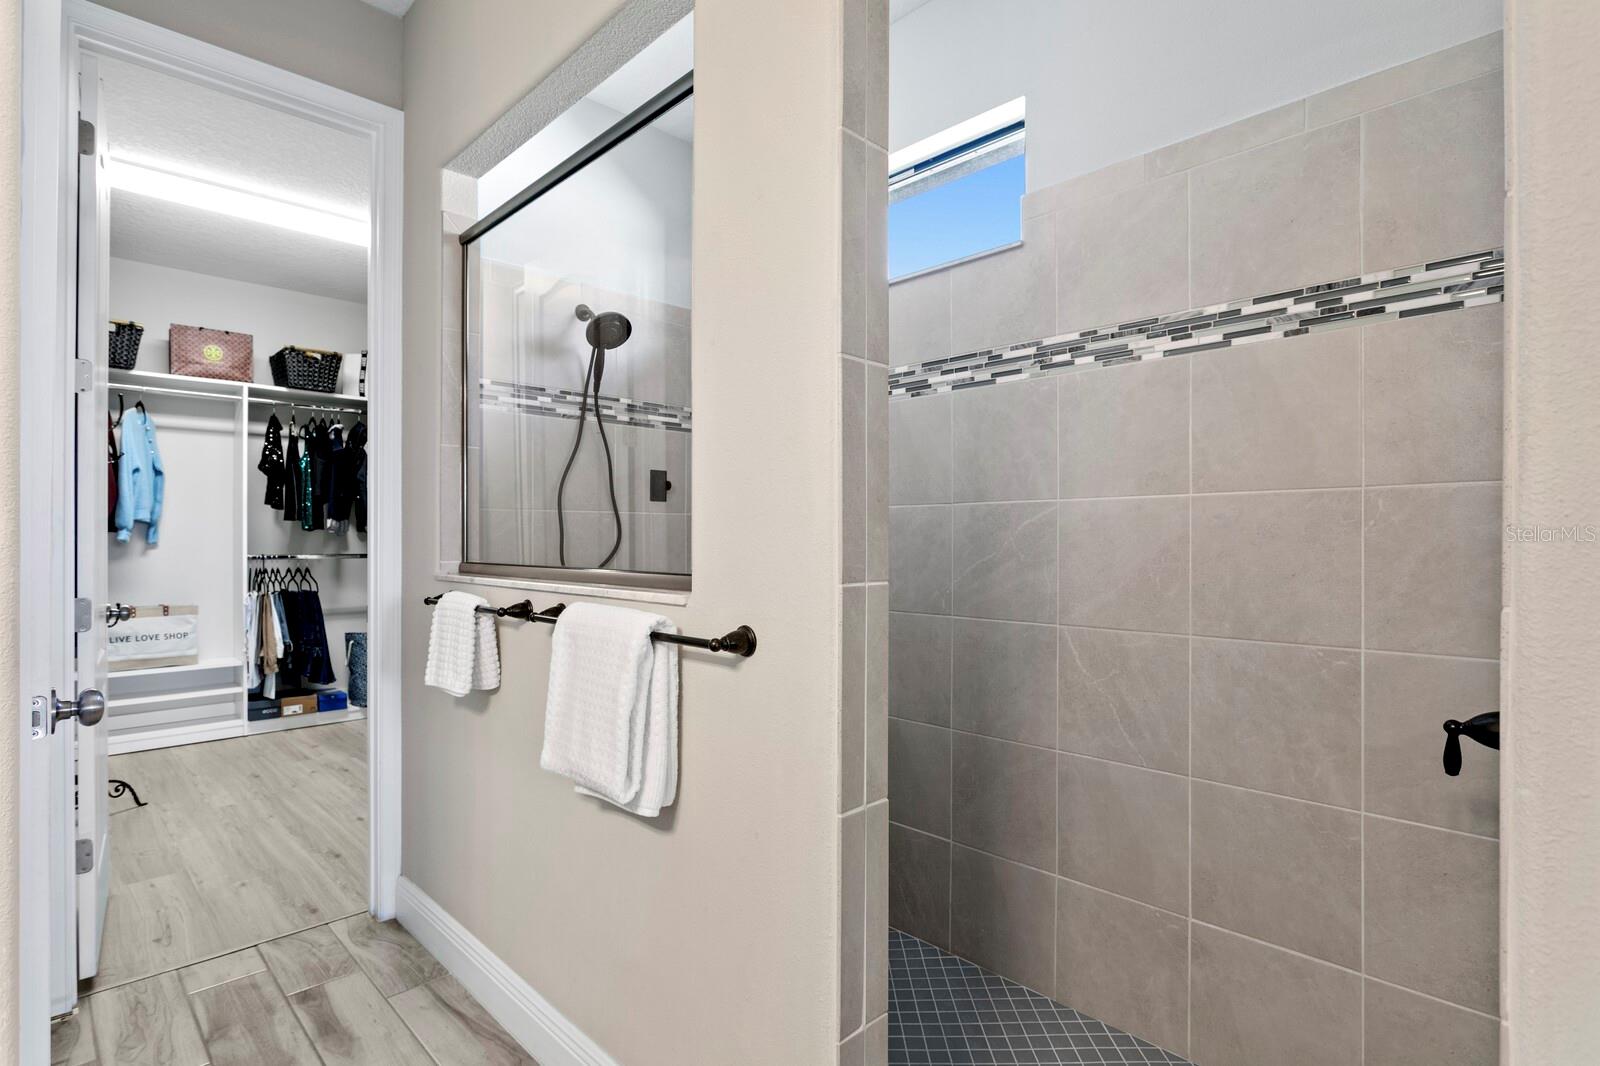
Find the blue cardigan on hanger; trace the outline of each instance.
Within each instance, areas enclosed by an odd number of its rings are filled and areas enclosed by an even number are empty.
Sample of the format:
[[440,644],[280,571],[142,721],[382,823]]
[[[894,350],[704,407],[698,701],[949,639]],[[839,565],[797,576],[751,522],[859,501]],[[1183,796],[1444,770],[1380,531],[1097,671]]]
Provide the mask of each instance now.
[[153,423],[146,411],[140,406],[127,413],[123,420],[120,457],[117,468],[118,495],[114,518],[118,541],[127,542],[130,538],[134,523],[142,521],[147,523],[147,543],[157,545],[159,538],[159,527],[164,495],[164,469],[157,444]]

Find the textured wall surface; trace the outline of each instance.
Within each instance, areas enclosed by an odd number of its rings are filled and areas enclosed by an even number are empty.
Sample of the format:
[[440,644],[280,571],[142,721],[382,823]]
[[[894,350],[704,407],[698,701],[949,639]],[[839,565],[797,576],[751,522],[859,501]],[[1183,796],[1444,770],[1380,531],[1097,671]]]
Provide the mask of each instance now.
[[[538,769],[550,636],[547,626],[500,626],[504,678],[499,692],[459,701],[420,686],[430,617],[421,597],[448,586],[436,575],[443,515],[460,506],[437,487],[441,383],[449,383],[455,276],[441,273],[441,168],[614,14],[617,3],[419,1],[407,17],[406,311],[407,527],[405,538],[405,873],[621,1063],[658,1065],[831,1062],[839,1053],[840,1013],[841,341],[841,4],[801,0],[707,0],[697,5],[693,337],[693,589],[684,605],[660,605],[687,633],[717,633],[746,622],[760,634],[760,652],[744,662],[688,652],[683,659],[680,799],[660,820],[640,820],[574,794],[569,782]],[[556,594],[501,588],[494,602],[554,602]],[[758,345],[751,342],[751,322],[771,323]]]
[[396,108],[402,106],[401,54],[403,30],[399,19],[358,0],[276,0],[268,4],[242,0],[104,0],[102,5]]
[[[1509,541],[1506,546],[1503,812],[1506,836],[1504,863],[1504,1065],[1521,1066],[1594,1061],[1600,1040],[1600,891],[1600,735],[1594,728],[1600,681],[1600,544]],[[1508,122],[1508,251],[1514,256],[1508,287],[1506,524],[1522,528],[1600,525],[1600,470],[1594,462],[1594,432],[1600,424],[1600,368],[1584,324],[1589,311],[1585,282],[1600,266],[1600,222],[1592,197],[1600,182],[1600,149],[1592,133],[1600,105],[1600,86],[1585,74],[1600,40],[1600,10],[1593,5],[1512,0],[1507,4]]]
[[[18,431],[18,286],[20,203],[19,193],[21,104],[20,0],[0,0],[0,431],[14,442]],[[16,1015],[18,962],[18,923],[17,751],[10,738],[19,735],[10,715],[0,750],[0,1061],[16,1062],[18,1032]],[[0,642],[0,688],[9,702],[18,689],[15,634],[18,569],[18,449],[9,446],[0,460],[0,602],[14,607],[4,612],[6,632]]]
[[[1462,777],[1441,773],[1442,722],[1497,705],[1503,307],[1488,305],[1116,366],[1087,366],[1028,380],[891,401],[890,771],[891,923],[1207,1066],[1447,1061],[1489,1066],[1496,1049],[1497,756],[1470,744]],[[1023,247],[891,286],[894,365],[1213,304],[1499,246],[1502,236],[1499,40],[1495,35],[1029,195]]]

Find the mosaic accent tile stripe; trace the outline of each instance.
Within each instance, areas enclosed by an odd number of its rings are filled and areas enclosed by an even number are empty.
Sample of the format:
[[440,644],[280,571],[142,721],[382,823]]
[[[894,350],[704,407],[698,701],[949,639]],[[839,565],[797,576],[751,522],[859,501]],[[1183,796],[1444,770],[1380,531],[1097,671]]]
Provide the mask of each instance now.
[[889,377],[891,397],[927,395],[1029,378],[1082,365],[1111,365],[1181,355],[1377,321],[1399,319],[1501,302],[1504,288],[1504,250],[1489,250],[1394,270],[1276,292],[1241,301],[1199,308],[894,368]]
[[890,930],[890,952],[889,1066],[968,1066],[972,1064],[1058,1066],[1065,1064],[1143,1063],[1191,1066],[1188,1061],[898,930]]
[[[480,401],[483,406],[511,409],[533,415],[577,420],[582,407],[582,394],[569,390],[483,378],[480,382]],[[599,401],[601,416],[606,423],[672,431],[690,432],[692,428],[691,408],[601,394]],[[590,407],[595,406],[591,397]]]

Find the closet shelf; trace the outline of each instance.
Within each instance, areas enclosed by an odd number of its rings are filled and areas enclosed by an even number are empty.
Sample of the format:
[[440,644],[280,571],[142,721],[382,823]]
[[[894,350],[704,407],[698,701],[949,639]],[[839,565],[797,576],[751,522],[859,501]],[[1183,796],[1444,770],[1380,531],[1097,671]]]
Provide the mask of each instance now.
[[146,695],[107,699],[108,708],[123,712],[132,710],[183,703],[206,702],[219,702],[236,697],[244,691],[243,686],[235,684],[229,686],[171,691]]
[[208,671],[239,668],[242,664],[242,660],[237,658],[216,658],[202,660],[196,663],[174,666],[166,666],[114,671],[109,672],[109,678],[113,681],[122,678],[140,678],[163,677]]
[[119,387],[129,390],[160,388],[165,391],[211,398],[254,400],[284,403],[327,404],[331,403],[350,404],[365,408],[367,397],[340,393],[326,393],[282,387],[268,384],[205,378],[152,371],[111,369],[108,380],[113,391]]

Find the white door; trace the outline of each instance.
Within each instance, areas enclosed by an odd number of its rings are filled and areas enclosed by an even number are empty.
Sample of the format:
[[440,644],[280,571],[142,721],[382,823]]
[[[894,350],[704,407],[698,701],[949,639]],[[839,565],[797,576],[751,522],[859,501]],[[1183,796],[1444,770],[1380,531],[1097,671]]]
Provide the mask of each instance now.
[[[83,54],[80,71],[80,127],[76,344],[79,380],[75,414],[75,597],[80,605],[88,603],[87,619],[80,608],[76,641],[76,689],[104,693],[107,679],[108,531],[108,391],[109,187],[107,179],[108,140],[101,113],[101,88],[95,56]],[[107,807],[107,723],[89,710],[57,727],[75,731],[76,806],[74,843],[78,979],[97,974],[109,891],[109,823]]]

